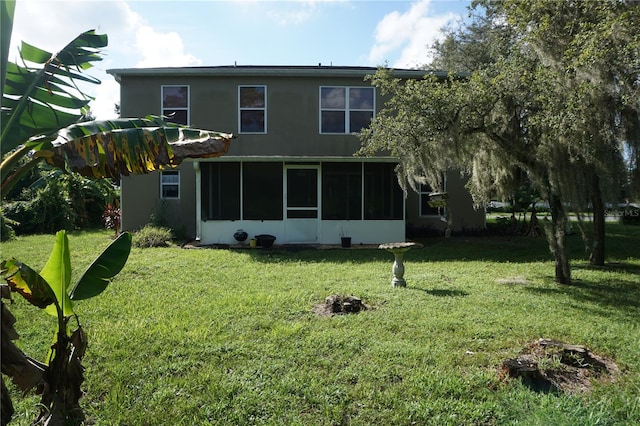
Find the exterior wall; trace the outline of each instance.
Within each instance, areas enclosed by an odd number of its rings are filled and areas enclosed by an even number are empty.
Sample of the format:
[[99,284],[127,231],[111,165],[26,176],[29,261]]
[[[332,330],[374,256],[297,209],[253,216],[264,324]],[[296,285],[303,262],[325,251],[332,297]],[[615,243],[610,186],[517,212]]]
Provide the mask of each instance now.
[[[473,230],[485,228],[485,214],[483,210],[474,208],[472,197],[465,187],[466,181],[463,176],[457,173],[448,173],[446,179],[446,188],[448,195],[446,212],[451,223],[451,231]],[[424,230],[434,230],[443,232],[447,227],[447,222],[441,216],[420,216],[420,195],[409,189],[406,202],[407,222],[407,227],[418,233]]]
[[177,168],[180,172],[180,199],[160,199],[160,172],[153,172],[145,175],[125,176],[121,177],[121,226],[123,231],[134,231],[151,222],[152,215],[157,217],[177,232],[184,233],[184,237],[195,238],[196,234],[195,210],[196,208],[195,173],[192,161],[186,161]]
[[[161,85],[188,85],[190,89],[190,125],[195,127],[233,133],[239,138],[232,141],[228,156],[288,156],[295,157],[320,156],[351,157],[360,147],[359,138],[350,134],[339,135],[319,133],[319,86],[353,86],[372,87],[362,78],[326,78],[321,80],[308,77],[288,78],[270,77],[205,77],[201,76],[169,77],[140,77],[124,77],[121,82],[121,109],[123,117],[134,117],[161,113]],[[239,134],[238,129],[238,85],[267,85],[267,134]],[[376,106],[382,105],[382,100],[377,93]]]
[[152,173],[147,175],[121,176],[121,227],[123,231],[135,231],[150,222],[151,215],[158,206],[160,199],[160,184],[159,173]]
[[[367,244],[378,244],[386,242],[404,241],[405,225],[403,221],[371,221],[360,220],[356,221],[319,221],[319,240],[313,243],[335,245],[340,244],[341,233],[352,238],[352,245]],[[201,224],[201,234],[200,241],[204,244],[238,244],[232,236],[236,231],[241,229],[247,232],[250,238],[262,234],[270,234],[277,237],[275,244],[280,244],[288,242],[284,221],[252,221],[208,221]],[[376,229],[372,233],[372,227]],[[243,244],[249,244],[248,240]]]

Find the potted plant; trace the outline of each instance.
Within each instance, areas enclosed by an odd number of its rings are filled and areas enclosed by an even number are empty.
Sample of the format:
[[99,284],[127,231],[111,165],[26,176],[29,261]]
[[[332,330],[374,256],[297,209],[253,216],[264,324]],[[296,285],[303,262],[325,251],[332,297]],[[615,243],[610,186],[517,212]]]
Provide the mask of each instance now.
[[343,248],[347,248],[351,247],[351,237],[346,234],[342,228],[340,233],[341,243],[341,247]]
[[239,242],[243,242],[247,239],[248,235],[249,234],[245,231],[241,229],[238,229],[233,235],[235,239]]
[[259,234],[261,235],[256,235],[255,237],[257,241],[257,245],[263,248],[271,248],[276,238],[275,236],[268,234]]

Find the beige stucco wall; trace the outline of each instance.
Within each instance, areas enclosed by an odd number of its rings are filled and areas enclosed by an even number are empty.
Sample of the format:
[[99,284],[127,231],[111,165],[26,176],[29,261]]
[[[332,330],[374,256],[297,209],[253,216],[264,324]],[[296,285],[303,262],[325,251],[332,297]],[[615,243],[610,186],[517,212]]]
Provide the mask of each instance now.
[[179,166],[180,174],[180,199],[160,200],[160,172],[154,172],[144,175],[122,177],[121,191],[122,231],[134,231],[151,222],[151,215],[161,216],[168,226],[177,231],[184,232],[184,237],[195,237],[196,230],[195,217],[196,200],[195,181],[195,172],[191,161],[186,161]]
[[[125,77],[121,83],[121,115],[128,117],[144,116],[148,114],[161,114],[161,85],[189,85],[191,100],[190,113],[191,125],[195,127],[233,133],[239,136],[234,140],[228,155],[235,156],[325,156],[350,157],[360,146],[359,139],[353,135],[335,135],[319,134],[319,92],[320,80],[308,77],[290,78],[264,77],[221,77],[190,76],[182,78],[170,77]],[[238,129],[238,85],[267,85],[267,134],[239,134]],[[326,78],[321,81],[324,86],[371,86],[361,78],[343,78]],[[382,99],[377,94],[376,109],[382,104]]]
[[[459,174],[459,173],[447,173],[446,182],[446,189],[448,194],[447,207],[448,219],[451,223],[451,227],[452,231],[474,230],[485,228],[485,212],[481,209],[474,209],[472,199],[470,194],[465,188],[467,179]],[[439,217],[430,216],[422,217],[418,216],[420,211],[419,206],[420,199],[418,194],[410,189],[407,194],[406,205],[406,222],[408,227],[415,229],[419,231],[425,228],[444,231],[448,224]]]

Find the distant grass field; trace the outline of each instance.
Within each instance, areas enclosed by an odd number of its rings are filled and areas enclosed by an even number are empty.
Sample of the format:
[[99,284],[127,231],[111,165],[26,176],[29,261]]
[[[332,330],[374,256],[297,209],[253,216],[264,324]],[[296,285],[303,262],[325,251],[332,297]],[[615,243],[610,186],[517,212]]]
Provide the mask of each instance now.
[[[228,250],[165,248],[133,249],[127,265],[100,297],[76,303],[76,310],[89,338],[82,404],[91,425],[620,425],[640,424],[640,228],[607,224],[607,268],[590,268],[579,235],[569,236],[575,285],[565,288],[554,283],[552,258],[543,239],[526,237],[465,237],[425,239],[425,248],[410,250],[405,257],[407,288],[390,287],[392,254],[374,249],[298,250]],[[515,356],[529,342],[542,337],[588,346],[593,351],[613,358],[623,373],[613,382],[595,383],[591,393],[574,395],[534,392],[516,380],[500,381],[497,370],[504,359]],[[23,350],[43,360],[54,329],[54,319],[16,297],[12,309]],[[2,257],[14,256],[38,270],[46,263],[54,236],[33,236],[2,244]],[[69,235],[75,279],[109,242],[110,232],[96,231]],[[330,294],[356,294],[371,308],[357,315],[316,317],[312,308]],[[21,398],[14,392],[17,426],[30,424],[38,397]]]

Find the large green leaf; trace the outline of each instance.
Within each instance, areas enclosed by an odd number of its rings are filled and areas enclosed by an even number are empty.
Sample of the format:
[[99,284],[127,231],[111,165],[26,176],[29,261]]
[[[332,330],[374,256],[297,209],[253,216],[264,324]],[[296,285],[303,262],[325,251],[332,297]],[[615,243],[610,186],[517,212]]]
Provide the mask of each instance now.
[[110,244],[87,269],[75,285],[70,294],[70,299],[75,300],[82,300],[96,296],[103,292],[109,283],[111,278],[118,274],[124,266],[130,253],[132,237],[130,233],[124,232]]
[[220,156],[227,152],[233,135],[225,133],[195,129],[170,123],[156,116],[142,118],[84,122],[75,124],[60,131],[57,138],[48,146],[42,146],[39,150],[39,154],[45,157],[48,163],[62,169],[73,171],[89,177],[117,177],[121,175],[140,174],[178,165],[186,158],[206,158]]
[[10,47],[11,36],[13,25],[13,18],[15,10],[15,0],[2,0],[0,3],[0,60],[1,58],[0,67],[0,72],[1,76],[0,81],[0,88],[4,86],[6,72]]
[[19,293],[28,301],[32,304],[40,308],[44,308],[52,304],[56,301],[56,297],[51,287],[43,277],[27,265],[12,258],[1,261],[0,266],[0,273],[11,289]]
[[[67,293],[67,289],[71,280],[71,267],[68,238],[65,231],[58,231],[56,234],[56,240],[51,254],[47,263],[44,267],[40,274],[50,285],[55,295],[64,317],[74,315],[72,303]],[[57,312],[50,306],[45,310],[52,315],[57,315]]]
[[[21,146],[14,156],[9,156],[0,165],[1,189],[4,195],[16,184],[20,177],[43,158],[50,164],[63,170],[76,171],[85,176],[98,178],[145,173],[179,165],[185,158],[205,158],[223,155],[229,148],[231,134],[189,128],[168,122],[159,117],[149,116],[143,119],[123,119],[77,123],[91,99],[77,87],[76,82],[100,83],[82,72],[101,59],[100,48],[107,46],[107,35],[98,35],[92,30],[81,34],[55,55],[23,42],[21,50],[22,66],[10,62],[3,69],[7,75],[3,90],[0,118],[0,148],[4,154]],[[25,155],[32,155],[32,160],[19,170],[18,166]]]
[[83,32],[55,55],[25,43],[22,44],[21,53],[24,65],[10,63],[6,64],[6,75],[3,87],[0,143],[3,152],[7,152],[24,143],[34,136],[53,133],[78,121],[83,115],[83,109],[92,99],[77,88],[76,82],[81,81],[96,84],[100,81],[87,75],[82,72],[91,67],[93,62],[102,60],[100,49],[107,45],[107,36],[95,34],[94,30]]

